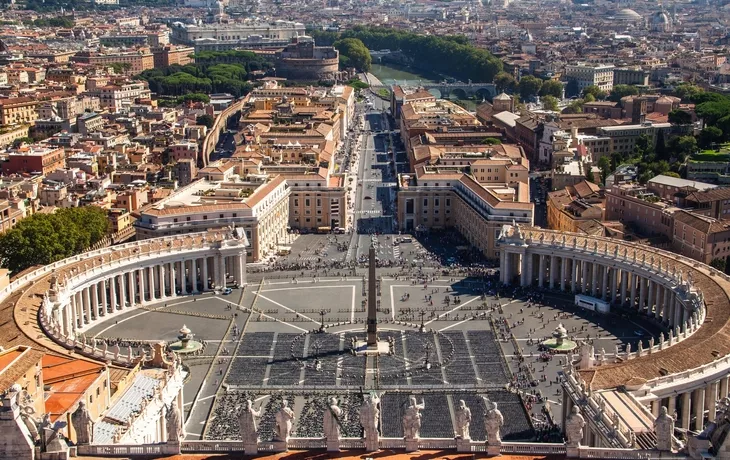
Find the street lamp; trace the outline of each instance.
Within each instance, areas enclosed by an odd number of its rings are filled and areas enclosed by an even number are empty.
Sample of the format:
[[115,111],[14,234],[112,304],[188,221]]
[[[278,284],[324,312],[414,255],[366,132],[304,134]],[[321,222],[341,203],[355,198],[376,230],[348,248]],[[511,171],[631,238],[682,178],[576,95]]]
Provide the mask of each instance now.
[[320,326],[319,330],[320,332],[324,332],[325,330],[325,325],[324,316],[325,316],[327,312],[325,309],[321,309],[319,312],[320,318]]

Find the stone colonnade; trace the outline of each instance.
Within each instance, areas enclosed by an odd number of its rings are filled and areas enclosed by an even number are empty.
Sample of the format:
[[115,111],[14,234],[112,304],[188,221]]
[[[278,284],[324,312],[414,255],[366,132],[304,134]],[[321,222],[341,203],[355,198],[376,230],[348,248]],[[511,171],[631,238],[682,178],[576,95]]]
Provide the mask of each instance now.
[[[246,284],[246,243],[238,240],[230,239],[174,248],[168,243],[169,237],[130,243],[151,248],[158,244],[158,251],[136,249],[138,255],[117,261],[109,260],[95,255],[89,258],[83,269],[75,269],[72,276],[50,290],[44,308],[48,322],[53,331],[66,338],[71,338],[91,327],[98,321],[103,321],[127,309],[164,301],[191,294],[195,294],[228,286],[242,286]],[[125,247],[115,247],[118,253]]]
[[[529,231],[524,236],[520,228],[506,226],[500,237],[500,281],[507,285],[531,286],[590,296],[610,304],[633,310],[637,313],[655,321],[662,327],[669,330],[669,346],[673,344],[672,339],[683,340],[700,328],[705,316],[704,295],[693,286],[690,273],[694,270],[686,262],[620,242],[603,238],[592,238],[581,235],[562,235],[551,232]],[[726,368],[730,369],[730,362],[709,367],[688,380],[679,377],[667,381],[647,382],[647,389],[637,391],[637,396],[656,418],[662,406],[666,407],[669,414],[676,417],[678,427],[702,431],[705,420],[714,421],[717,410],[717,401],[728,395],[730,380]],[[642,356],[640,349],[638,353],[622,355],[623,360]],[[660,346],[653,347],[658,351],[664,347],[663,338]]]
[[689,321],[694,311],[691,303],[686,300],[681,286],[669,275],[654,272],[640,262],[613,258],[611,254],[605,254],[577,251],[556,251],[540,247],[500,245],[500,281],[507,285],[533,286],[553,289],[590,296],[612,304],[632,309],[641,314],[651,317],[671,329],[678,327],[682,333],[689,327]]

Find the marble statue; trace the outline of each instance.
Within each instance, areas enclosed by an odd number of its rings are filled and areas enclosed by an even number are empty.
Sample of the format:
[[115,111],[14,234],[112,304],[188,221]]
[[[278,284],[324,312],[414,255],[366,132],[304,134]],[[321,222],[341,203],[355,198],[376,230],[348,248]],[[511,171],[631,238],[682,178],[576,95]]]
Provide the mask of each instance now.
[[567,446],[572,447],[578,447],[583,437],[583,429],[587,423],[584,418],[580,413],[578,406],[574,405],[571,410],[571,414],[568,418],[565,429],[567,441]]
[[167,418],[167,442],[178,443],[183,437],[182,419],[179,407],[175,400],[173,400],[168,411]]
[[360,422],[364,430],[365,439],[377,439],[379,436],[378,429],[378,425],[380,413],[379,406],[380,399],[377,395],[373,394],[366,396],[359,412]]
[[251,400],[247,399],[245,402],[244,406],[238,416],[239,430],[240,437],[244,443],[258,443],[258,430],[257,419],[260,418],[262,414],[260,409],[256,411]]
[[485,398],[484,397],[486,407],[485,420],[485,429],[487,436],[487,444],[491,446],[497,446],[501,445],[501,437],[500,430],[504,423],[504,417],[498,409],[496,403]]
[[422,398],[421,404],[418,404],[415,396],[409,396],[409,406],[406,410],[402,420],[404,436],[407,439],[417,439],[419,438],[422,416],[420,412],[425,408],[425,402]]
[[340,440],[340,434],[341,418],[343,414],[343,410],[337,406],[338,401],[334,396],[329,398],[328,408],[324,413],[324,435],[327,440]]
[[40,431],[39,433],[40,420],[36,415],[36,411],[34,407],[34,403],[33,399],[27,391],[22,389],[20,385],[17,383],[11,386],[10,391],[17,393],[17,403],[20,410],[20,417],[28,429],[34,442],[40,439]]
[[294,411],[288,407],[289,403],[285,398],[282,402],[282,406],[275,416],[276,426],[275,440],[280,441],[287,442],[290,435],[294,418]]
[[77,409],[73,413],[71,419],[76,435],[76,445],[86,445],[93,442],[93,421],[84,400],[80,401]]
[[460,400],[455,414],[456,418],[456,437],[466,440],[470,440],[470,434],[469,429],[472,416],[470,409],[466,405],[464,400]]
[[628,354],[629,356],[631,352],[631,343],[627,343],[625,347],[625,351],[628,358]]
[[665,406],[661,406],[659,415],[654,422],[654,427],[657,440],[657,449],[661,451],[672,451],[672,442],[674,431],[674,425],[675,421],[673,416],[669,415]]

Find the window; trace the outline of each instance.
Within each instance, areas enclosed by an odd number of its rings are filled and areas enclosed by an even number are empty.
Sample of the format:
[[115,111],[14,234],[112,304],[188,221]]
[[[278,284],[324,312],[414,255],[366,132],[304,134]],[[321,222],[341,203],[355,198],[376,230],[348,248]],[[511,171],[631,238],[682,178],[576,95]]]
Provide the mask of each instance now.
[[429,199],[425,198],[423,200],[423,204],[424,208],[426,206],[428,206],[428,200]]

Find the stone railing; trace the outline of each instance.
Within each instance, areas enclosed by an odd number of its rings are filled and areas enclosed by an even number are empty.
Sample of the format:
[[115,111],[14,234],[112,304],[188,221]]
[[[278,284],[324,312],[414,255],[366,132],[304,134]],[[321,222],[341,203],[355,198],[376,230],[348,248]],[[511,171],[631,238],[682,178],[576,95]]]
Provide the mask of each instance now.
[[[686,459],[686,455],[679,453],[662,452],[654,450],[642,450],[619,448],[580,447],[568,450],[564,444],[550,443],[512,442],[503,442],[499,449],[501,454],[534,456],[555,455],[590,459],[641,460],[650,459]],[[180,452],[187,454],[196,453],[240,453],[244,451],[244,443],[240,441],[209,441],[187,440],[179,444],[117,445],[79,446],[78,454],[84,456],[98,456],[131,457],[170,454]],[[324,438],[291,438],[288,443],[289,450],[324,450],[328,446]],[[454,439],[440,438],[420,439],[417,447],[424,450],[456,450],[458,442]],[[405,442],[403,438],[381,438],[379,444],[381,450],[405,449]],[[362,438],[342,438],[339,445],[341,449],[365,449],[365,444]],[[263,441],[258,443],[258,453],[276,452],[277,446],[272,442]],[[487,452],[486,442],[471,441],[466,447],[471,452]]]
[[[566,446],[563,444],[550,443],[510,442],[503,442],[500,451],[503,454],[510,454],[549,455],[566,455]],[[479,443],[478,445],[484,445],[484,443]]]
[[588,447],[580,446],[578,449],[579,458],[586,459],[602,459],[629,460],[682,459],[686,459],[687,455],[680,453],[676,453],[652,450],[619,449],[613,448],[608,448]]

